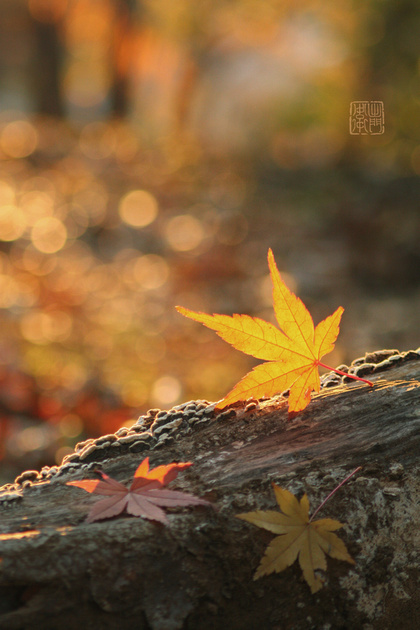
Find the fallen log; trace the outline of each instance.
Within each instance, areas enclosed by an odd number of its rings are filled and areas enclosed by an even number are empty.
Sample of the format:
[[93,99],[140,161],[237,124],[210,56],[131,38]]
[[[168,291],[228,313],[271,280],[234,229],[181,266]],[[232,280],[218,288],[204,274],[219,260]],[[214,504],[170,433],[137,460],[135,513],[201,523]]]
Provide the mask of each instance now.
[[[77,446],[61,466],[26,472],[0,490],[0,629],[71,630],[75,628],[157,630],[241,630],[246,629],[295,630],[348,628],[410,630],[420,628],[420,350],[403,353],[384,351],[369,354],[353,363],[350,370],[375,382],[373,388],[330,373],[322,378],[323,389],[297,418],[288,422],[285,396],[245,403],[218,413],[208,401],[191,401],[166,412],[151,410],[131,428]],[[276,509],[272,481],[299,496],[308,493],[312,511],[357,465],[363,468],[323,508],[319,518],[330,517],[347,524],[339,532],[355,562],[355,566],[329,558],[324,587],[312,595],[296,563],[284,571],[253,581],[253,575],[272,535],[234,517],[239,513],[261,509]],[[65,482],[96,477],[96,468],[127,484],[141,460],[148,455],[152,466],[177,461],[191,461],[194,465],[181,473],[171,487],[210,500],[216,508],[198,507],[168,510],[169,526],[125,515],[88,524],[85,517],[95,498]]]

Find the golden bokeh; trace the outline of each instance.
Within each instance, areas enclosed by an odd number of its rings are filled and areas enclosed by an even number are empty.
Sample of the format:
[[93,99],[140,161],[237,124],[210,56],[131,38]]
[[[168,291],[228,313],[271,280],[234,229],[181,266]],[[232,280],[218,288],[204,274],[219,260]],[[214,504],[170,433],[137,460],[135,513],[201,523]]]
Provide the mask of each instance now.
[[[37,467],[70,453],[76,440],[113,431],[151,406],[167,407],[188,398],[218,398],[252,366],[249,358],[226,347],[213,333],[181,321],[174,304],[208,312],[242,312],[273,320],[271,280],[267,274],[266,252],[272,246],[287,285],[314,306],[314,320],[348,299],[347,315],[333,358],[341,363],[371,347],[414,347],[418,306],[418,198],[415,178],[420,174],[418,54],[413,37],[400,46],[399,34],[414,31],[418,15],[395,12],[396,0],[377,8],[373,3],[263,2],[212,3],[98,0],[9,0],[2,10],[0,139],[0,402],[6,454],[20,458],[18,468]],[[361,138],[348,135],[349,103],[356,97],[384,99],[386,133]],[[23,432],[40,423],[47,431]]]
[[24,233],[27,226],[25,214],[20,208],[14,205],[2,205],[0,208],[0,240],[5,241],[13,241],[19,239]]
[[67,438],[74,438],[78,436],[82,433],[83,429],[83,423],[81,419],[78,415],[74,414],[65,414],[60,420],[58,425],[60,433]]
[[12,183],[4,180],[0,180],[0,205],[14,204],[15,200],[15,191],[14,187]]
[[57,341],[64,341],[69,337],[72,327],[72,321],[69,315],[63,311],[53,311],[49,312],[41,311],[31,311],[23,316],[20,323],[22,335],[25,339],[34,343],[47,343]]
[[32,154],[37,147],[38,139],[38,135],[34,125],[25,120],[15,120],[5,125],[0,134],[0,147],[6,156],[17,159],[26,157]]
[[203,227],[200,221],[191,215],[187,214],[172,217],[165,225],[165,237],[168,243],[173,250],[181,252],[186,252],[196,249],[201,243],[205,236]]
[[45,447],[49,442],[49,428],[46,426],[40,426],[38,427],[29,427],[20,432],[17,439],[17,446],[21,451],[26,452]]
[[20,198],[20,206],[25,214],[26,221],[28,225],[33,226],[40,218],[51,216],[54,214],[54,201],[50,194],[46,192],[38,190],[31,190],[22,194]]
[[160,256],[153,254],[148,254],[137,258],[132,267],[132,275],[134,280],[143,288],[147,290],[153,290],[161,288],[167,281],[169,274],[169,267],[167,262]]
[[19,288],[18,284],[15,279],[8,274],[0,274],[0,308],[8,309],[16,305],[19,300]]
[[35,223],[31,232],[31,239],[35,248],[41,252],[47,254],[52,254],[57,252],[63,248],[67,239],[67,230],[63,223],[58,219],[54,217],[40,218]]
[[172,405],[176,403],[180,399],[182,391],[182,387],[180,382],[175,376],[165,375],[156,380],[152,388],[151,399],[154,404],[164,407]]
[[133,190],[126,194],[121,200],[119,206],[119,213],[122,220],[131,227],[140,228],[150,225],[156,218],[158,214],[158,204],[156,198],[150,193],[144,190]]

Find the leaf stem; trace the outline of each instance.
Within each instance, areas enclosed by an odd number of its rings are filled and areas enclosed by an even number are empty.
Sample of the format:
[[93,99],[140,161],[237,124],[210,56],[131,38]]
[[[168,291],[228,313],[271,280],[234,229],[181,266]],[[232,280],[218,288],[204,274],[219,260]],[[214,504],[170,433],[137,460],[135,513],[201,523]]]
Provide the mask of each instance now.
[[342,481],[322,502],[315,511],[310,518],[309,521],[310,522],[313,520],[316,515],[330,498],[355,474],[363,468],[359,466]]
[[366,383],[370,386],[373,387],[373,382],[370,381],[366,379],[364,379],[355,375],[347,373],[335,368],[333,368],[323,363],[319,362],[318,361],[318,365],[332,371],[344,376],[347,376],[355,380],[358,380]]

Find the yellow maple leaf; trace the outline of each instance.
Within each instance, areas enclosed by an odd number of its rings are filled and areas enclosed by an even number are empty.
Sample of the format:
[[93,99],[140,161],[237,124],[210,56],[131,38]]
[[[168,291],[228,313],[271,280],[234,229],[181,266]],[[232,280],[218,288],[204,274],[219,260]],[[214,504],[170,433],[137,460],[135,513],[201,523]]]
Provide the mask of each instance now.
[[[311,316],[302,301],[289,290],[282,280],[272,252],[269,248],[268,261],[273,287],[273,305],[277,321],[281,330],[260,318],[237,314],[230,316],[219,314],[210,315],[192,311],[180,306],[175,307],[180,313],[216,331],[219,336],[237,349],[256,358],[267,361],[257,366],[250,372],[217,404],[217,408],[221,409],[235,402],[253,397],[271,396],[290,388],[288,404],[290,414],[303,410],[309,404],[312,391],[320,392],[319,365],[330,370],[334,369],[320,362],[322,357],[332,351],[339,332],[339,325],[344,308],[340,307],[332,314],[315,327]],[[361,380],[371,385],[370,381],[353,376],[356,380]]]
[[315,570],[327,570],[326,554],[334,558],[354,564],[354,560],[350,557],[344,542],[332,532],[344,526],[341,522],[327,518],[314,521],[309,520],[309,500],[305,493],[300,502],[292,493],[273,484],[274,491],[281,512],[274,511],[257,511],[236,515],[241,519],[279,535],[268,546],[254,577],[256,579],[274,572],[280,572],[284,570],[298,559],[305,579],[313,594],[323,587],[323,582],[320,577],[316,575]]

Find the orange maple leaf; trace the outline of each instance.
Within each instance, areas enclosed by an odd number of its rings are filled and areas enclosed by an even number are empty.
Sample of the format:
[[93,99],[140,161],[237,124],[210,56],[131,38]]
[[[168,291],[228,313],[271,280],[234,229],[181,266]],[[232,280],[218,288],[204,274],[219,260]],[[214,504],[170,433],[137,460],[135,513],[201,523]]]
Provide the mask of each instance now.
[[[236,314],[232,316],[217,314],[210,315],[176,306],[178,312],[216,331],[218,335],[238,350],[267,362],[257,366],[250,372],[217,404],[217,408],[221,409],[235,402],[253,397],[271,396],[290,388],[289,401],[289,413],[295,413],[302,410],[309,404],[312,391],[320,392],[319,366],[334,370],[320,361],[322,357],[332,351],[339,332],[339,323],[344,310],[341,306],[331,315],[314,327],[312,318],[302,301],[289,290],[282,280],[276,265],[272,251],[268,250],[268,261],[273,287],[273,303],[275,315],[281,331],[273,325],[259,318]],[[371,385],[370,381],[354,377]]]

